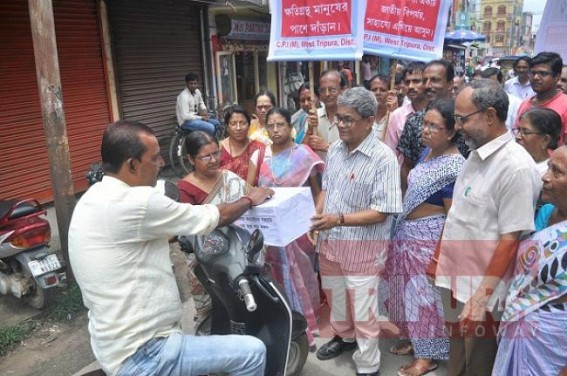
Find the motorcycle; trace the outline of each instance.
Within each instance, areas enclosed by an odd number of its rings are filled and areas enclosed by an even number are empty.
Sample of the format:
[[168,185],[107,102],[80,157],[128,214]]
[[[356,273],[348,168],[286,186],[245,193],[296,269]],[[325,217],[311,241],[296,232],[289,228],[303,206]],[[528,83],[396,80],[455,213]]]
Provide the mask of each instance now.
[[198,264],[194,272],[211,297],[213,309],[211,314],[198,325],[197,334],[245,334],[255,336],[263,341],[267,349],[267,354],[265,375],[272,376],[297,375],[303,369],[309,350],[309,346],[306,332],[307,322],[300,313],[292,311],[283,291],[265,274],[261,252],[263,245],[263,237],[260,231],[256,230],[251,234],[247,231],[236,226],[229,226],[215,229],[212,233],[204,236],[188,237],[182,236],[178,238],[182,251],[195,254]]
[[51,237],[51,229],[48,221],[41,216],[46,215],[46,211],[37,200],[0,200],[0,293],[5,295],[11,294],[24,301],[33,308],[40,309],[47,305],[47,290],[60,285],[65,279],[64,266],[56,254],[50,252],[48,244]]

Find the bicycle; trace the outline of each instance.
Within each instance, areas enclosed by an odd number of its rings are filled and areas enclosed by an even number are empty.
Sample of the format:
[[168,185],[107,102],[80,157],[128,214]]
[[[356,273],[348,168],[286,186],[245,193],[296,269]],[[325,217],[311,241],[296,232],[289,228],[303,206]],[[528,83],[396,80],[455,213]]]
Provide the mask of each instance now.
[[172,137],[169,144],[169,157],[171,166],[173,170],[178,177],[183,177],[192,171],[193,168],[189,161],[187,157],[187,153],[185,145],[185,141],[187,136],[191,131],[180,127],[176,122],[175,124],[175,133]]

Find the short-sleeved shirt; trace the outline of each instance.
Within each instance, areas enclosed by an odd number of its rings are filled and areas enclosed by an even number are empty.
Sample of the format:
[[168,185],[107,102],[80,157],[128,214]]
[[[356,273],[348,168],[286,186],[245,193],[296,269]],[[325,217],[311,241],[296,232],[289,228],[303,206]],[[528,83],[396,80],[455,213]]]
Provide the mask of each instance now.
[[504,87],[505,91],[508,93],[516,96],[522,100],[533,96],[535,93],[532,88],[529,80],[524,84],[520,83],[517,77],[513,77],[505,82]]
[[[530,231],[534,229],[534,206],[540,190],[541,182],[534,160],[521,145],[517,144],[510,132],[506,133],[473,151],[463,165],[455,184],[452,205],[446,220],[442,238],[436,276],[436,285],[452,290],[455,298],[462,302],[468,301],[484,277],[502,235],[518,231]],[[499,298],[503,304],[506,292],[506,284],[501,284],[494,292],[488,306],[493,308]],[[512,271],[510,267],[504,281],[508,281]]]
[[[323,176],[323,189],[326,193],[323,213],[341,213],[345,214],[369,210],[374,210],[385,214],[402,212],[402,197],[400,185],[400,172],[398,163],[392,150],[377,138],[375,132],[371,132],[355,150],[349,152],[346,144],[341,140],[332,145],[328,152],[326,169]],[[390,214],[384,222],[363,226],[339,226],[320,233],[318,247],[319,252],[331,261],[339,263],[346,270],[356,272],[366,272],[375,271],[383,266],[392,221]]]

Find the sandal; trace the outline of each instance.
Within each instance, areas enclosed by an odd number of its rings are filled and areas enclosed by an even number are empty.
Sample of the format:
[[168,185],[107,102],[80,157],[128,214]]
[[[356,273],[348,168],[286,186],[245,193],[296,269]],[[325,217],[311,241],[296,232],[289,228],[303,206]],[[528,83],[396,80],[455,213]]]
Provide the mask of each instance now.
[[411,363],[407,365],[401,367],[397,374],[399,376],[421,376],[426,374],[438,368],[438,364],[434,361],[430,359],[425,359],[421,358],[415,360]]
[[411,343],[412,342],[403,342],[393,346],[388,350],[393,354],[398,355],[413,355],[414,353],[413,347]]

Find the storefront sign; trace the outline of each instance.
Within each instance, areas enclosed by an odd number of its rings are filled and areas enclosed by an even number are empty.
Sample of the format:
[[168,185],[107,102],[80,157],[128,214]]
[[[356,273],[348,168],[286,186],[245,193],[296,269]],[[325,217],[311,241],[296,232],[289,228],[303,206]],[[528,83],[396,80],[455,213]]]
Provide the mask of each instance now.
[[270,24],[266,22],[247,20],[242,20],[231,18],[231,26],[230,31],[226,37],[227,39],[250,40],[269,40],[270,32]]
[[405,59],[427,61],[442,58],[444,36],[448,18],[448,13],[452,0],[393,0],[389,1],[379,0],[366,0],[366,12],[364,20],[364,53]]
[[366,2],[353,0],[273,0],[271,4],[272,16],[268,61],[295,61],[318,60],[360,60],[362,56],[362,24]]

